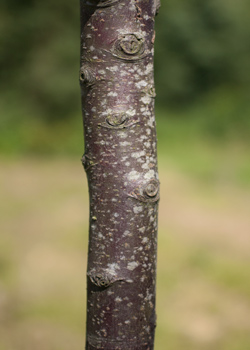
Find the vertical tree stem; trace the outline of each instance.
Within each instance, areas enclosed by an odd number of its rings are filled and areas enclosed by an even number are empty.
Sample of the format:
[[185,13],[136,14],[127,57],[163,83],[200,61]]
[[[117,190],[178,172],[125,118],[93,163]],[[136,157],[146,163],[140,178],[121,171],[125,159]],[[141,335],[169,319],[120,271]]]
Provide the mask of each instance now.
[[154,99],[155,95],[153,69],[154,21],[159,2],[151,0],[81,0],[81,61],[80,76],[85,142],[85,153],[82,159],[88,179],[90,202],[90,220],[87,280],[87,331],[86,350],[152,350],[154,346],[155,314],[155,292],[158,202],[159,198],[159,184],[157,168],[156,139],[154,108]]

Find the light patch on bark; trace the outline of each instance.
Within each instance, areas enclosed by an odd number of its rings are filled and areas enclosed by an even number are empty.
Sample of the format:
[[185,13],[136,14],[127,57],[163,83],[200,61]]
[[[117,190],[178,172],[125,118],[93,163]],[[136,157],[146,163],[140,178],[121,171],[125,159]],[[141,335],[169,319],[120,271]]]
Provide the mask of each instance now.
[[139,82],[135,84],[138,89],[142,89],[140,88],[147,86],[147,82],[143,80],[141,81],[139,81]]
[[153,178],[154,178],[155,174],[155,172],[152,168],[152,170],[149,170],[145,175],[144,173],[144,178],[147,180],[149,180]]
[[143,207],[141,206],[137,206],[133,208],[134,213],[137,214],[143,211]]
[[134,181],[132,180],[136,180],[139,179],[141,175],[140,174],[140,173],[134,170],[132,171],[128,174],[128,179]]
[[135,261],[131,262],[129,262],[127,266],[127,269],[131,271],[132,271],[137,267],[139,266],[139,263]]

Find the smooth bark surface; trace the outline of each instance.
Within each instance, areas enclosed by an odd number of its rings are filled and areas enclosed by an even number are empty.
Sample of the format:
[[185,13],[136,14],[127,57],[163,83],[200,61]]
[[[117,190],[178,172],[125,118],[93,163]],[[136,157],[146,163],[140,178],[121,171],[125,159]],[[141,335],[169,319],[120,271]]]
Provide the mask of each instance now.
[[85,153],[82,159],[88,178],[90,201],[90,221],[87,281],[87,324],[86,349],[123,350],[152,350],[154,345],[155,315],[155,292],[158,202],[159,198],[159,184],[157,168],[155,120],[154,113],[154,99],[155,95],[153,69],[154,22],[160,1],[146,0],[81,0],[81,61],[80,76],[85,142]]

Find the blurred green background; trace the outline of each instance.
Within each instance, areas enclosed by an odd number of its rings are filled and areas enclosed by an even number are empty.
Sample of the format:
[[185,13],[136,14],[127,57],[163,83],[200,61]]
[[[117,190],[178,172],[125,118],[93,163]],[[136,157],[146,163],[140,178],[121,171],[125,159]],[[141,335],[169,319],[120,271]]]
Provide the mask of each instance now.
[[[246,0],[232,1],[162,0],[162,6],[156,22],[155,75],[157,95],[156,110],[161,188],[157,294],[158,324],[155,350],[250,350],[250,278],[249,274],[250,252],[250,64],[250,3]],[[83,152],[83,138],[78,80],[79,62],[79,2],[75,1],[2,0],[0,7],[0,207],[0,350],[77,350],[84,348],[85,326],[85,280],[88,222],[88,199],[86,179],[79,160]]]

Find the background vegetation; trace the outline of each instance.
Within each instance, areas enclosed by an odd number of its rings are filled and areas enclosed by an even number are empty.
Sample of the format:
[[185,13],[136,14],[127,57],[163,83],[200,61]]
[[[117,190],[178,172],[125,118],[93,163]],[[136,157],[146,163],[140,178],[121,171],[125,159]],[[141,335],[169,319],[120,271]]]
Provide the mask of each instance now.
[[[245,141],[249,141],[250,125],[250,101],[249,97],[250,87],[250,46],[249,42],[250,32],[250,3],[246,0],[240,0],[236,2],[221,0],[199,1],[169,0],[162,3],[162,7],[156,23],[157,36],[156,45],[156,59],[157,113],[159,126],[167,123],[171,126],[184,122],[192,125],[193,133],[218,140],[237,138]],[[2,0],[0,20],[0,63],[1,67],[0,86],[1,99],[0,106],[0,147],[4,153],[25,154],[29,153],[74,152],[81,147],[82,139],[78,132],[81,128],[78,78],[79,64],[79,5],[77,0],[70,2],[63,0],[59,1],[15,0]],[[60,142],[63,136],[64,143]]]
[[[158,321],[156,350],[211,350],[245,350],[250,348],[250,286],[249,282],[250,244],[250,164],[249,160],[250,142],[250,3],[246,0],[233,1],[223,0],[202,1],[198,0],[162,0],[162,7],[156,23],[157,34],[155,63],[157,96],[156,103],[161,190],[159,234],[158,285]],[[84,348],[85,308],[85,281],[88,215],[87,186],[79,160],[83,151],[82,128],[78,80],[79,62],[79,1],[2,0],[0,7],[0,195],[1,199],[0,242],[0,350],[60,350]]]

